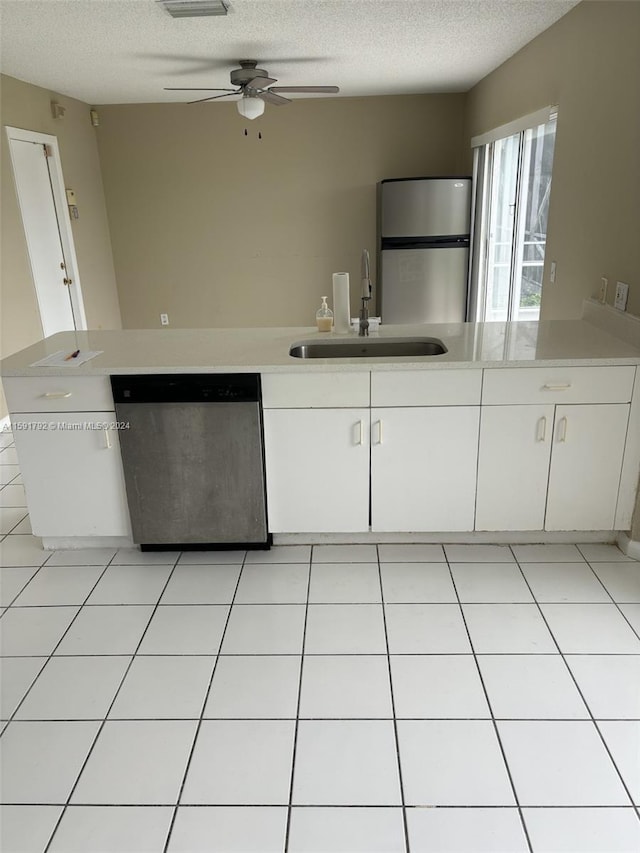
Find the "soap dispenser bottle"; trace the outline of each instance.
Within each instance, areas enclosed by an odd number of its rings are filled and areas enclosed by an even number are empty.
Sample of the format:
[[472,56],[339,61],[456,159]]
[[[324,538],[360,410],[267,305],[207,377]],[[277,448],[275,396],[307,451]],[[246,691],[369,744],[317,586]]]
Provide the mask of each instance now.
[[316,321],[319,332],[329,332],[332,330],[333,320],[333,312],[328,308],[327,301],[327,296],[321,296],[322,303],[316,314]]

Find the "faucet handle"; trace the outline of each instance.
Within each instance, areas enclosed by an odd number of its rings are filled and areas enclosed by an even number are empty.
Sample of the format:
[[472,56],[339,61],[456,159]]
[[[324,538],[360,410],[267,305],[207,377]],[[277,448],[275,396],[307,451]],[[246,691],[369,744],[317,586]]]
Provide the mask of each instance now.
[[363,249],[362,253],[361,264],[362,294],[362,299],[371,299],[370,263],[369,254],[368,249]]
[[359,321],[359,330],[358,332],[359,336],[368,336],[369,332],[368,308],[367,303],[369,301],[370,297],[363,296],[361,300],[361,307]]

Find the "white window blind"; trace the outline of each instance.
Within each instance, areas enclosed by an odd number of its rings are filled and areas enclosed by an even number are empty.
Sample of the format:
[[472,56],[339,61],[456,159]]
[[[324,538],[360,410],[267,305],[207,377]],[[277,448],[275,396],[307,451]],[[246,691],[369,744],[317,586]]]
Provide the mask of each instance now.
[[471,138],[471,148],[477,148],[535,127],[557,118],[558,112],[558,106],[549,106],[533,113],[523,116],[480,135]]

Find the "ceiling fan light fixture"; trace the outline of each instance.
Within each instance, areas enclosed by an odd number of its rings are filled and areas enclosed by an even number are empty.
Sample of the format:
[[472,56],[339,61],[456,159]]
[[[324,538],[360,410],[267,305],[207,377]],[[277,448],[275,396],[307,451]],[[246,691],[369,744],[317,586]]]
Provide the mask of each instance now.
[[260,97],[244,94],[241,99],[237,101],[237,108],[240,115],[245,118],[251,120],[256,119],[264,113],[265,109],[265,103]]
[[224,16],[228,13],[229,3],[222,0],[158,0],[159,4],[174,18],[198,17],[213,16]]

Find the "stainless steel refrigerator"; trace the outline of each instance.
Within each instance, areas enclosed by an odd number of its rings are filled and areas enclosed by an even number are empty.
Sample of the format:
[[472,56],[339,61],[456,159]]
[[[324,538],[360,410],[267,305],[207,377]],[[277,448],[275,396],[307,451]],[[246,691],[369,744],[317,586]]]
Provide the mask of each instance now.
[[464,322],[466,318],[471,214],[471,177],[443,177],[383,180],[378,186],[378,311],[384,324]]

